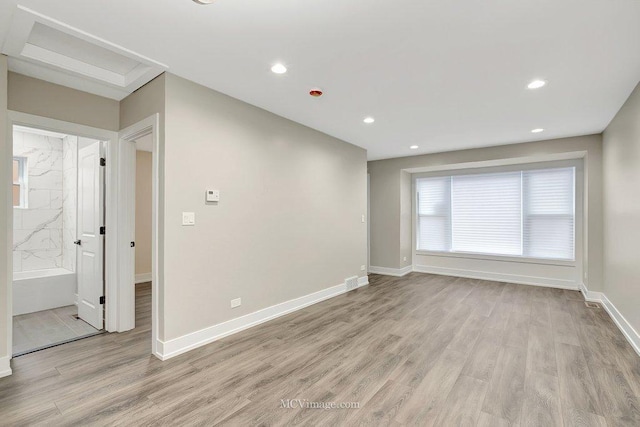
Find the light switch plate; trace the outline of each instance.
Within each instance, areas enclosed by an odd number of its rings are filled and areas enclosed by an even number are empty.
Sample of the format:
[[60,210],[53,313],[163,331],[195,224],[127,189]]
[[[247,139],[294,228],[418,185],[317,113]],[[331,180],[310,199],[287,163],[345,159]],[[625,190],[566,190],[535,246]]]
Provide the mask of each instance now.
[[182,215],[182,225],[185,226],[194,226],[195,224],[195,213],[193,212],[183,212]]
[[218,202],[220,199],[220,191],[215,189],[209,189],[207,190],[206,191],[206,202]]

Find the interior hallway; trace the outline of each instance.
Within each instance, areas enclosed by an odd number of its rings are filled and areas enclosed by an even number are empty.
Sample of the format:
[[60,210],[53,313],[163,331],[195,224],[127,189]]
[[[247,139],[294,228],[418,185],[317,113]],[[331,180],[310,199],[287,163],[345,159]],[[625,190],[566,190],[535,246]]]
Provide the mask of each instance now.
[[[602,308],[587,308],[579,292],[416,273],[400,278],[370,275],[371,284],[163,362],[150,355],[150,285],[137,285],[136,329],[127,333],[102,335],[16,358],[13,376],[0,379],[0,420],[10,425],[44,423],[53,425],[92,424],[148,425],[162,423],[177,425],[201,423],[235,425],[275,424],[332,425],[345,424],[498,425],[640,425],[640,360]],[[280,408],[281,399],[308,399],[312,401],[360,402],[360,409],[330,410]]]

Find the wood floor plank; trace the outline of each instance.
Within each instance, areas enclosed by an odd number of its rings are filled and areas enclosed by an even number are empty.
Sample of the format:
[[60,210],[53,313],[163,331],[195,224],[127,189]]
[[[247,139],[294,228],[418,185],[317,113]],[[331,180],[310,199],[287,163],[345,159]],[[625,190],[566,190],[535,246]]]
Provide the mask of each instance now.
[[551,310],[551,317],[552,327],[554,334],[554,338],[556,342],[579,346],[580,342],[575,325],[571,316],[568,312],[563,311]]
[[515,424],[519,421],[523,403],[526,363],[526,350],[514,347],[505,346],[501,348],[483,405],[482,411],[506,420],[511,424]]
[[562,343],[556,343],[556,351],[558,366],[558,372],[560,388],[560,394],[563,408],[568,409],[577,409],[598,415],[603,415],[600,406],[594,385],[585,359],[581,347]]
[[529,333],[529,325],[531,321],[531,316],[520,311],[516,308],[510,314],[508,324],[505,330],[503,342],[504,346],[511,346],[526,349],[528,345]]
[[461,375],[463,375],[478,379],[487,382],[491,379],[500,351],[500,347],[504,333],[502,330],[489,328],[485,328],[479,337],[474,348],[468,358]]
[[453,387],[438,416],[435,422],[435,426],[475,426],[480,416],[481,409],[488,386],[486,382],[473,378],[461,375]]
[[[0,379],[0,425],[126,425],[143,426],[168,425],[470,425],[487,426],[522,425],[610,426],[640,425],[640,359],[603,309],[585,307],[576,292],[417,273],[400,278],[370,275],[370,285],[244,331],[163,362],[150,356],[151,285],[136,286],[136,329],[120,334],[105,334],[13,359],[13,376]],[[322,402],[355,402],[360,408],[323,410],[280,408],[281,399],[304,399]]]
[[385,426],[393,424],[395,416],[403,409],[413,392],[412,388],[406,386],[393,381],[389,380],[378,391],[363,407],[356,411],[351,411],[348,418],[346,420],[346,424],[355,424],[365,426],[376,426],[380,425]]
[[572,408],[563,408],[563,423],[565,427],[606,427],[607,423],[604,417],[581,410]]
[[529,329],[529,338],[527,352],[527,372],[535,372],[547,375],[557,376],[557,367],[556,354],[553,333],[549,327],[539,326],[539,324],[532,324]]
[[486,317],[474,313],[467,318],[467,319],[448,346],[449,349],[465,354],[469,354],[475,345],[478,338],[484,327],[486,321]]
[[395,419],[402,424],[421,425],[428,426],[433,425],[442,408],[447,397],[457,380],[466,360],[466,355],[447,349],[417,387],[401,413],[397,415]]
[[485,412],[480,412],[476,426],[479,427],[507,427],[511,425],[508,421]]
[[618,369],[604,366],[591,366],[590,371],[592,375],[599,400],[602,406],[602,410],[607,420],[616,425],[625,426],[640,426],[640,400],[634,394],[625,377]]
[[528,371],[525,382],[525,390],[523,407],[520,422],[520,427],[531,426],[563,426],[560,404],[559,387],[557,377],[537,372]]

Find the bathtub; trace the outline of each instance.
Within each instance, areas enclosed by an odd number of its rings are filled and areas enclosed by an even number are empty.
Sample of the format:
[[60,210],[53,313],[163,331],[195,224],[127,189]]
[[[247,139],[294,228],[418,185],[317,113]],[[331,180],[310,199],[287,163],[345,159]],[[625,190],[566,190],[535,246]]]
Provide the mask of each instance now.
[[62,268],[57,268],[53,269],[37,270],[22,272],[13,272],[13,315],[18,315],[76,304],[76,273]]

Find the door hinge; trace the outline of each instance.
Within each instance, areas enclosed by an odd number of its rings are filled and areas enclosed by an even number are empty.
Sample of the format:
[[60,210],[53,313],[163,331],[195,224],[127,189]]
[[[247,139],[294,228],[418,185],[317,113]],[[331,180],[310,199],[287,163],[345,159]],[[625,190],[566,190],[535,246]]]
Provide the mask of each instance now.
[[100,233],[101,235],[105,235],[106,231],[106,230],[105,226],[101,226],[100,229]]
[[103,305],[105,304],[105,296],[101,296],[99,300],[99,303]]
[[106,159],[104,158],[100,158],[100,166],[106,166]]

